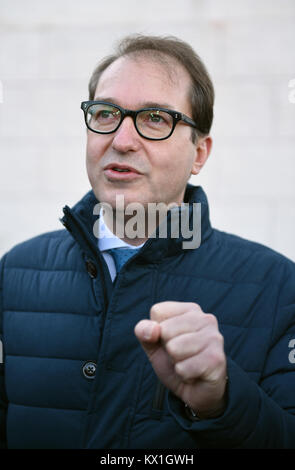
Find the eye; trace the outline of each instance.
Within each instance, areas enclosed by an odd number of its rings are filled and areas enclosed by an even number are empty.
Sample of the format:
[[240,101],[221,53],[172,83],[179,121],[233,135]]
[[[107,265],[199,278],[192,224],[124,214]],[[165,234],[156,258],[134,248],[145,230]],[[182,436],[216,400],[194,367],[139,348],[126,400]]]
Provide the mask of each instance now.
[[143,111],[140,115],[140,120],[143,124],[153,126],[160,126],[169,124],[170,120],[170,116],[166,113],[160,110],[152,110],[148,111]]
[[119,116],[120,112],[118,110],[114,110],[100,109],[102,110],[97,110],[95,114],[95,118],[101,120],[115,119]]
[[102,111],[98,112],[98,116],[103,119],[106,119],[113,116],[114,113],[112,111],[106,110],[100,110]]
[[96,105],[92,107],[91,107],[89,111],[89,120],[94,121],[101,124],[104,124],[118,121],[120,118],[120,112],[118,109],[110,108],[109,109],[101,106],[102,105]]
[[160,114],[156,113],[150,113],[148,117],[149,117],[150,121],[154,123],[160,123],[164,121],[163,117]]
[[121,117],[120,110],[110,105],[99,103],[100,104],[95,104],[91,106],[88,110],[87,119],[88,124],[92,130],[104,132],[108,133],[114,130],[118,126]]

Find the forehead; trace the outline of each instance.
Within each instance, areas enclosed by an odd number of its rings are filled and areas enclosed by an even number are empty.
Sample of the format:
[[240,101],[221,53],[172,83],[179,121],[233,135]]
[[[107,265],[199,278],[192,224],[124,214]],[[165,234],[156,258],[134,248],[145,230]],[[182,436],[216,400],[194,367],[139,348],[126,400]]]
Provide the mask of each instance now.
[[146,102],[163,103],[182,112],[189,112],[190,108],[190,104],[188,99],[191,80],[189,75],[182,65],[170,58],[158,59],[143,56],[137,57],[122,57],[113,62],[102,74],[97,85],[95,94],[95,98],[104,99],[108,99],[112,98],[116,103],[129,108],[135,108]]

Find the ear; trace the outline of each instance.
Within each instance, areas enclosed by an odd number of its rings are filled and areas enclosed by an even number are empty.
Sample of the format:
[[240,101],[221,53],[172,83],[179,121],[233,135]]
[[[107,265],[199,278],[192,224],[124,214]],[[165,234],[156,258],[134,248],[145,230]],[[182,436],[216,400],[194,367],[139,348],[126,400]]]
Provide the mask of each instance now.
[[212,146],[212,138],[209,136],[204,137],[198,138],[195,149],[196,153],[191,172],[192,175],[196,175],[199,173],[206,162],[210,154]]

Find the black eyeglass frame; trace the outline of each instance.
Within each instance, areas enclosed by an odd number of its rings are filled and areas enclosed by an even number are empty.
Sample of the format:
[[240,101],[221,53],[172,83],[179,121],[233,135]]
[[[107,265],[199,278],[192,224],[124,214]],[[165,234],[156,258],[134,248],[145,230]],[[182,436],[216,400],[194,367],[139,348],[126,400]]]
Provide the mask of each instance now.
[[[142,108],[136,111],[123,108],[120,106],[112,103],[99,100],[92,100],[88,101],[83,101],[81,104],[81,108],[84,113],[85,124],[90,131],[103,135],[110,134],[116,132],[125,118],[125,117],[130,116],[134,123],[135,128],[140,136],[149,140],[165,140],[171,136],[178,122],[181,121],[197,129],[196,123],[190,118],[184,114],[174,110],[158,107],[152,107]],[[166,137],[160,138],[156,138],[148,137],[142,134],[138,128],[136,122],[137,115],[143,111],[162,111],[167,113],[172,116],[173,120],[173,124],[170,133]],[[87,118],[87,112],[90,106],[94,105],[97,104],[104,104],[116,108],[120,111],[121,115],[120,121],[115,129],[111,131],[105,132],[94,130],[88,125]]]

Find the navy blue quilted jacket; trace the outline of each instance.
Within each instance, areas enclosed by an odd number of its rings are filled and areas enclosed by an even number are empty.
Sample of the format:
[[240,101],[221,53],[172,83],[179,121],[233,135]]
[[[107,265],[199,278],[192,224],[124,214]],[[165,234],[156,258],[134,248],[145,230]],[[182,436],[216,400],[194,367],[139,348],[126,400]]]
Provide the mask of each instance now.
[[[182,238],[151,238],[122,269],[113,285],[106,264],[97,247],[97,240],[93,234],[95,197],[91,191],[72,209],[65,207],[63,221],[65,229],[40,236],[14,247],[1,261],[1,338],[3,342],[4,360],[1,371],[1,444],[10,448],[232,448],[295,448],[295,366],[291,346],[295,335],[295,264],[266,247],[214,229],[210,225],[206,196],[200,187],[187,186],[186,200],[202,203],[202,242],[199,248],[192,250],[182,249]],[[197,302],[205,312],[215,313],[224,339],[228,365],[228,405],[223,415],[217,418],[194,422],[186,415],[183,403],[160,384],[133,331],[138,320],[149,317],[149,310],[153,304],[165,300]]]

